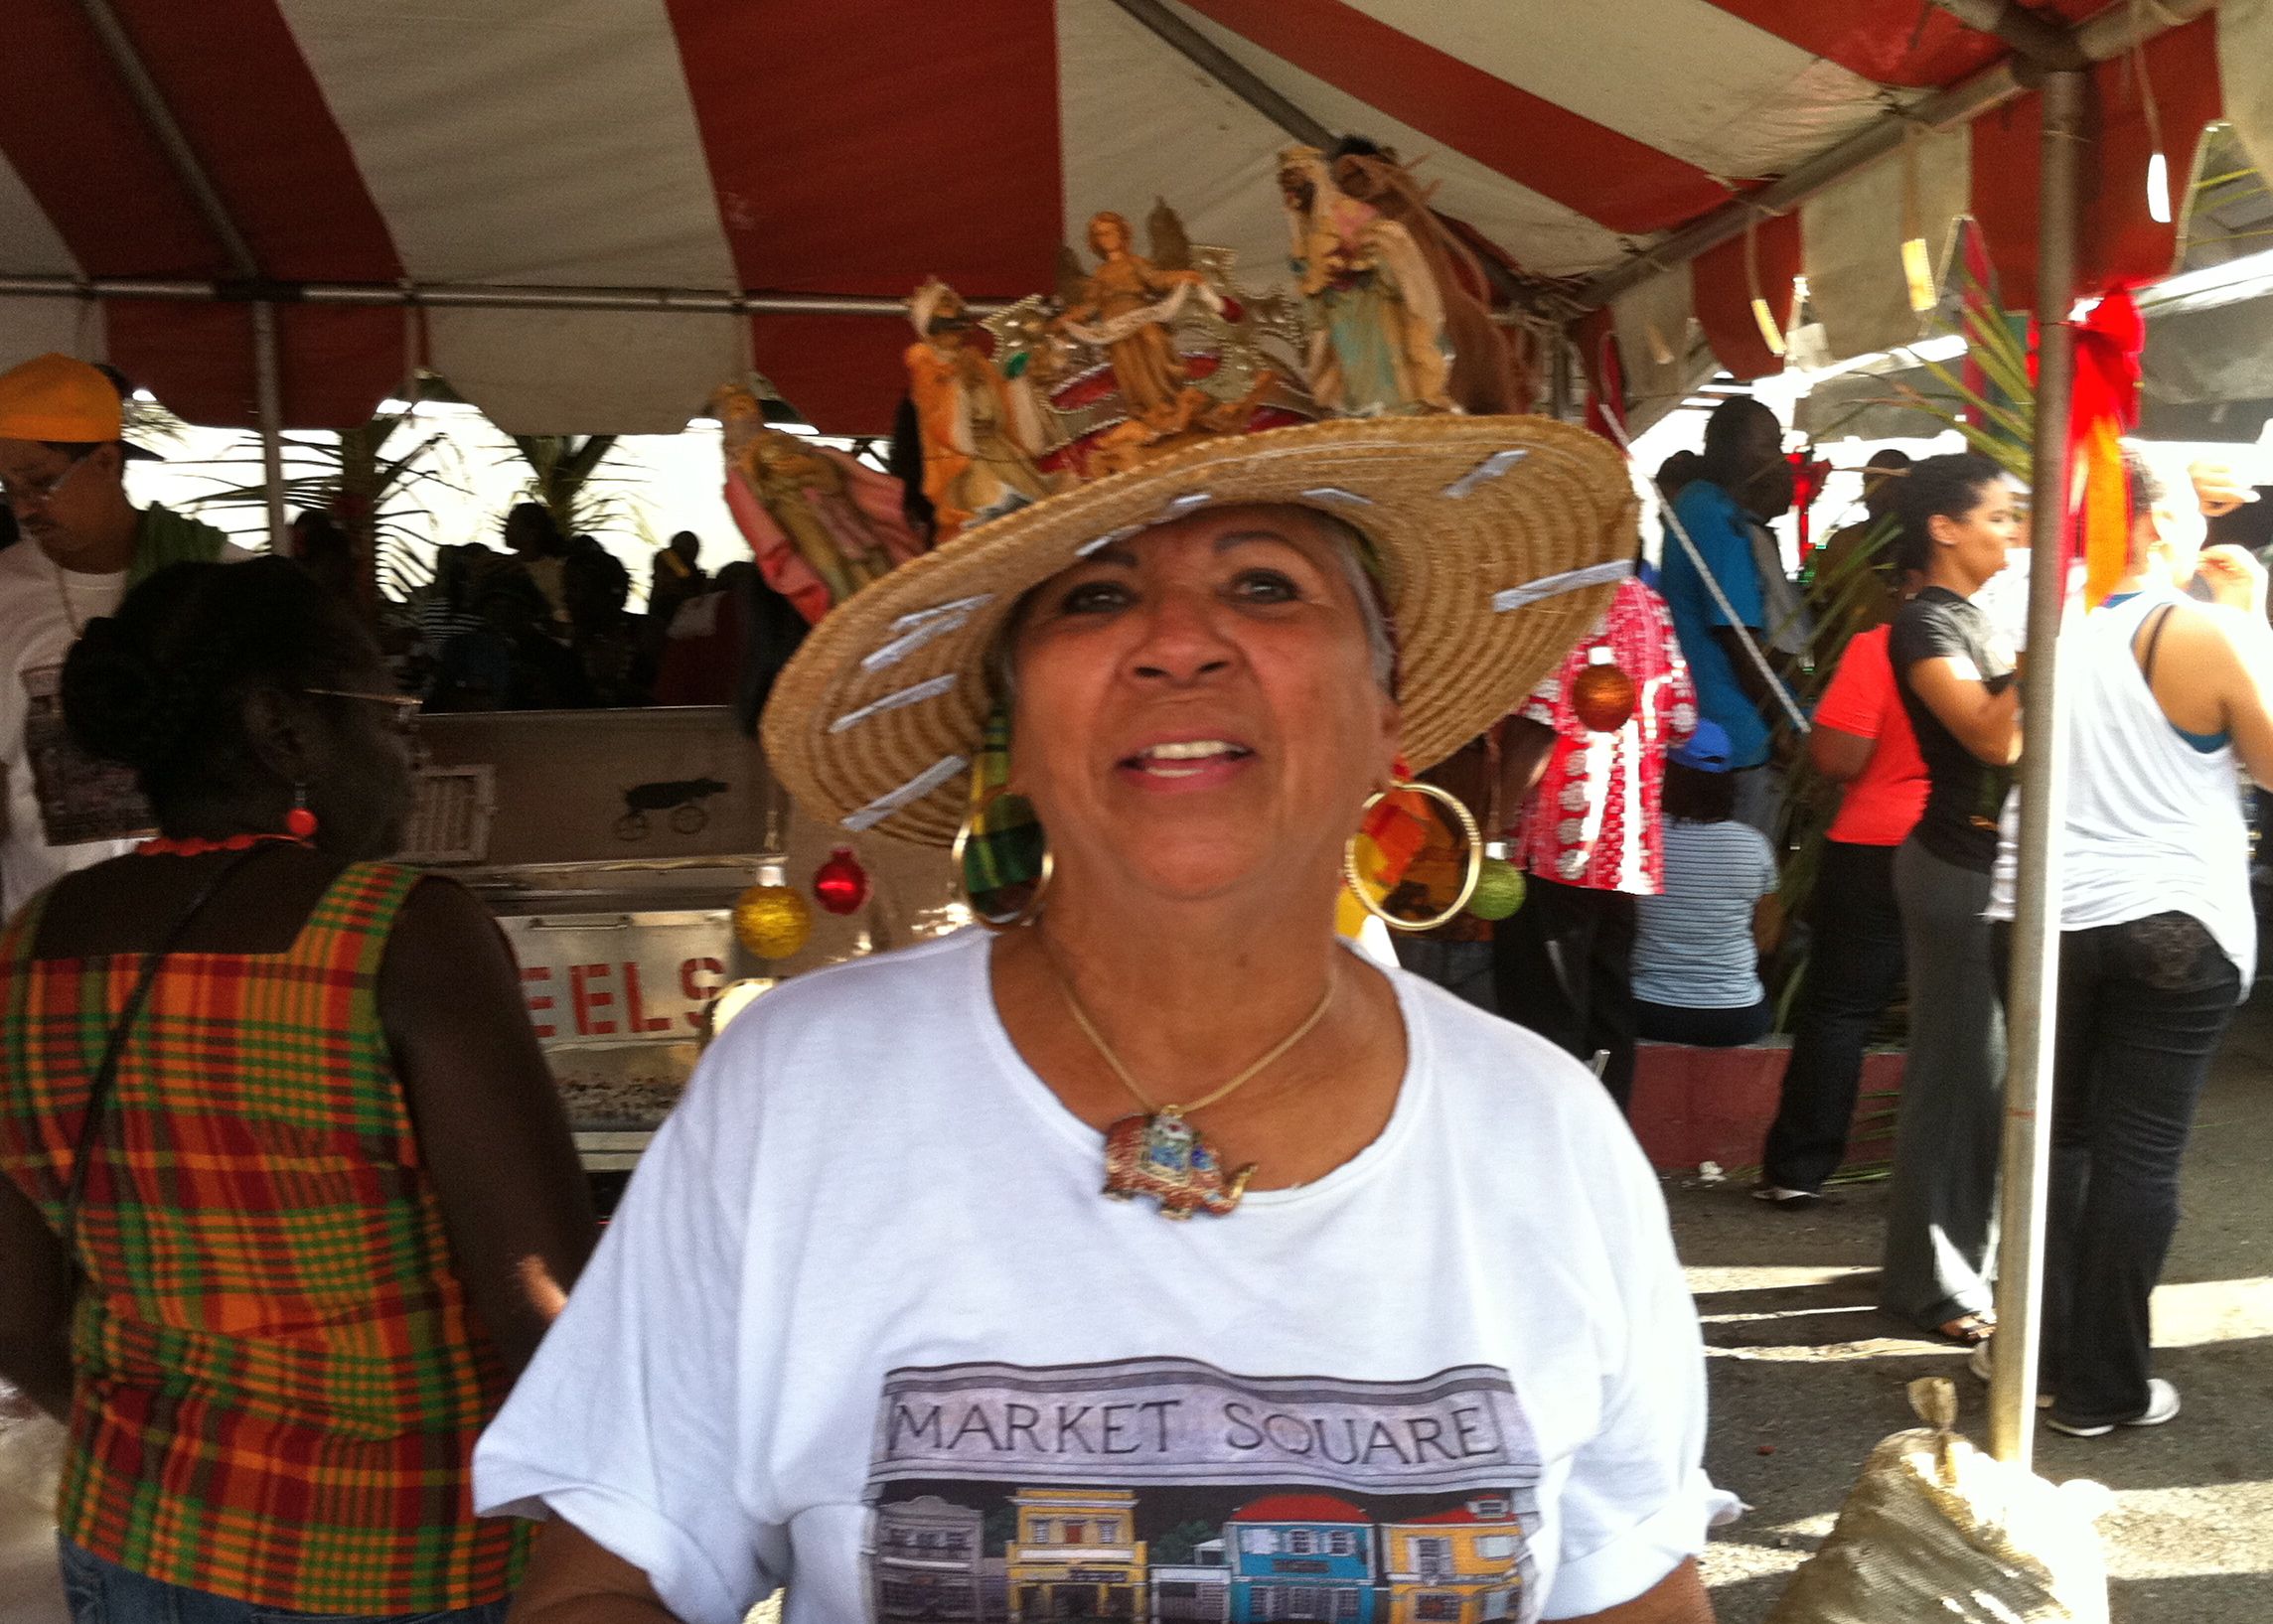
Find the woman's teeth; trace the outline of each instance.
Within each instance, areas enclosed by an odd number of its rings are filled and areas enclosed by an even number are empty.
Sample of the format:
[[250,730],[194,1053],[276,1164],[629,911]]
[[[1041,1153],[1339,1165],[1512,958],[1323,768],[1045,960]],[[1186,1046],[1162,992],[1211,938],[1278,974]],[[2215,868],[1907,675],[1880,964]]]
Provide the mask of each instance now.
[[1189,777],[1203,770],[1203,764],[1217,759],[1245,757],[1253,753],[1244,747],[1222,740],[1198,740],[1161,744],[1140,752],[1135,759],[1136,765],[1149,773],[1165,777]]

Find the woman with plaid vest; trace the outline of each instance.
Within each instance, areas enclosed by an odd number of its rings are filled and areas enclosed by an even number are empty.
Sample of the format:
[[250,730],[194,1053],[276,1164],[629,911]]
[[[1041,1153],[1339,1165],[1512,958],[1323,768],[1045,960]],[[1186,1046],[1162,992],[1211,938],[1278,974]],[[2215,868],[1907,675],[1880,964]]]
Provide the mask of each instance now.
[[563,1114],[523,1009],[511,954],[478,903],[462,889],[372,858],[394,848],[409,802],[410,721],[366,631],[294,563],[265,560],[163,570],[85,632],[63,674],[65,717],[82,746],[135,767],[163,832],[133,853],[68,877],[27,905],[0,942],[0,1375],[70,1424],[71,1444],[60,1503],[65,1586],[78,1624],[242,1624],[279,1610],[351,1618],[501,1613],[521,1557],[512,1525],[473,1517],[466,1472],[473,1440],[547,1325],[589,1250],[593,1223]]

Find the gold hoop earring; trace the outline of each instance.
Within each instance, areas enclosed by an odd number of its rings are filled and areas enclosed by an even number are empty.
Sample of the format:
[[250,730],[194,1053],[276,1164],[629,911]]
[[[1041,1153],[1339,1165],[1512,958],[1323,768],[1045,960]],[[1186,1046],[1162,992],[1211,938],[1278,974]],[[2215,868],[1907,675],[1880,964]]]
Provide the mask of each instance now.
[[969,809],[950,849],[957,889],[975,919],[991,931],[1004,932],[1027,925],[1037,917],[1054,874],[1054,859],[1045,832],[1027,799],[1010,791],[1009,724],[1006,712],[998,706],[988,717],[972,771]]
[[[1037,918],[1054,875],[1054,857],[1045,834],[1030,812],[1006,829],[988,830],[979,825],[1003,801],[1024,805],[1023,798],[999,792],[972,811],[958,829],[951,847],[951,862],[959,894],[975,919],[991,932],[1007,932],[1027,925]],[[973,886],[971,868],[975,863],[984,871],[1001,869],[1004,854],[996,848],[1029,827],[1039,845],[1038,871],[1029,878],[999,877],[993,885]],[[1010,912],[989,911],[981,893],[1016,901]]]
[[[1440,927],[1462,912],[1476,889],[1482,868],[1483,844],[1478,826],[1467,807],[1447,791],[1425,781],[1409,780],[1369,796],[1361,809],[1360,827],[1345,843],[1343,873],[1350,890],[1364,908],[1393,930],[1415,934]],[[1420,900],[1429,900],[1428,890],[1409,878],[1414,864],[1434,846],[1425,818],[1407,810],[1405,818],[1420,829],[1406,831],[1405,850],[1394,853],[1380,849],[1383,835],[1390,832],[1377,812],[1391,797],[1417,795],[1440,805],[1449,816],[1439,821],[1440,829],[1448,821],[1464,841],[1465,855],[1453,900],[1434,913],[1419,916],[1399,911],[1394,902],[1409,885],[1421,890]],[[1376,846],[1375,856],[1397,868],[1393,875],[1368,877],[1361,864],[1360,843]]]

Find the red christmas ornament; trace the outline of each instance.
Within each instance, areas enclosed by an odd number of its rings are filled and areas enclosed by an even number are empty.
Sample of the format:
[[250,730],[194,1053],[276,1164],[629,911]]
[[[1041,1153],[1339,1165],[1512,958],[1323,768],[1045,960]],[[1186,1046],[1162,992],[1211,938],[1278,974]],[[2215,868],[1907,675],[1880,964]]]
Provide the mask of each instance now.
[[849,847],[838,847],[816,871],[813,883],[816,898],[824,909],[834,915],[850,915],[863,906],[871,892],[870,878]]
[[1573,681],[1570,695],[1574,714],[1583,725],[1595,732],[1616,732],[1634,715],[1638,692],[1631,676],[1615,664],[1608,650],[1598,648],[1591,654],[1591,662]]

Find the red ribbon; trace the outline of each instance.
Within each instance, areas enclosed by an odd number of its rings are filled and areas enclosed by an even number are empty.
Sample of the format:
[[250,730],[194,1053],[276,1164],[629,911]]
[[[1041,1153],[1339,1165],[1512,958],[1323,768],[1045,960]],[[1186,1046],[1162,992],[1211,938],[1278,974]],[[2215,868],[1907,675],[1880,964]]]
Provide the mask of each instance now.
[[2087,608],[2098,606],[2127,572],[2131,518],[2122,462],[2121,436],[2138,425],[2145,324],[2127,289],[2118,289],[2104,297],[2075,331],[2075,366],[2067,446],[2072,523],[2062,561],[2070,561],[2079,549],[2086,563],[2085,600]]

